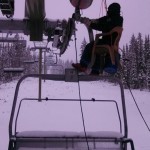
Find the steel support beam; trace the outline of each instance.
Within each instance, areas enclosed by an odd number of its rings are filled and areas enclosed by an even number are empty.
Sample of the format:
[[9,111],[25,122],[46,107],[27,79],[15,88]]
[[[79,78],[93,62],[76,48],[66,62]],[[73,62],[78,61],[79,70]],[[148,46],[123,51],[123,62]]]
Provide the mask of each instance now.
[[[28,19],[10,19],[12,20],[4,19],[0,19],[0,33],[24,33],[25,35],[29,35],[30,31],[29,30],[29,24],[30,20]],[[43,21],[44,25],[44,29],[43,33],[48,34],[46,33],[48,29],[52,30],[56,30],[55,29],[58,25],[58,20],[54,20],[46,19]],[[60,23],[63,21],[59,20],[59,24]]]
[[24,43],[22,44],[26,45],[26,40],[22,40],[8,37],[9,38],[4,37],[0,37],[0,42],[7,42],[12,43],[10,42],[15,42]]
[[3,33],[23,33],[27,35],[29,34],[29,33],[27,22],[29,21],[25,20],[21,20],[17,19],[13,20],[15,19],[9,20],[8,19],[2,20],[1,18],[0,23],[0,32]]
[[35,20],[39,19],[37,20],[42,19],[42,20],[44,19],[46,15],[45,10],[45,1],[43,0],[26,0],[25,3],[25,18],[27,18]]
[[[70,30],[67,31],[68,34],[66,34],[67,26],[67,22],[64,20],[58,20],[46,19],[43,21],[43,25],[42,38],[43,40],[43,34],[49,38],[53,39],[49,41],[51,41],[54,42],[53,37],[54,39],[55,31],[59,26],[61,28],[63,32],[61,34],[60,32],[59,38],[62,37],[63,37],[63,42],[59,44],[61,44],[60,49],[61,47],[61,53],[63,49],[63,53],[67,47],[69,41],[72,33],[68,33]],[[0,19],[0,33],[18,33],[23,33],[25,35],[30,35],[30,29],[31,31],[30,25],[32,25],[28,22],[30,22],[30,19],[10,19],[12,20],[4,19]],[[36,37],[34,40],[36,41]],[[1,41],[3,40],[1,39],[0,39]],[[32,42],[31,38],[30,39]]]
[[44,22],[45,14],[46,16],[45,9],[45,1],[43,0],[26,0],[25,3],[25,18],[28,18],[30,20],[29,25],[30,23],[29,29],[30,27],[30,41],[43,41],[43,36]]

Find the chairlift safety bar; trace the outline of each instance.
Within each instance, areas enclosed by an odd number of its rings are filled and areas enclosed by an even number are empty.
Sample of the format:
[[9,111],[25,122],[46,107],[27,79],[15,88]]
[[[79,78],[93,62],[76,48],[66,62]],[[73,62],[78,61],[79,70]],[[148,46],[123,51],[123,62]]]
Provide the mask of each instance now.
[[[18,82],[16,86],[16,87],[13,103],[11,113],[9,124],[9,138],[11,138],[13,134],[12,131],[13,122],[15,111],[18,95],[19,90],[20,86],[20,85],[24,79],[25,80],[27,78],[31,77],[36,78],[40,78],[44,80],[49,80],[62,81],[66,81],[66,79],[65,75],[56,75],[52,74],[54,75],[43,74],[39,75],[40,74],[28,74],[30,75],[26,75],[21,78]],[[79,75],[78,78],[77,82],[80,81],[97,81],[102,79],[106,79],[117,82],[119,84],[120,88],[122,104],[123,117],[124,125],[124,137],[127,138],[128,132],[127,120],[126,111],[125,100],[123,86],[120,80],[119,79],[105,76],[95,76],[83,75]]]

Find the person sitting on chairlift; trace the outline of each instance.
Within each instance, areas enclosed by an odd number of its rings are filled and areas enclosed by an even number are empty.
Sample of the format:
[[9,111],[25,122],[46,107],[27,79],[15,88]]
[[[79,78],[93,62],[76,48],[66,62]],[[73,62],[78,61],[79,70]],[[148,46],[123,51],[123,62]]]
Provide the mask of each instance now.
[[[84,18],[82,22],[83,23],[87,26],[95,30],[100,31],[103,33],[107,33],[111,31],[113,28],[118,27],[123,27],[123,18],[120,14],[120,10],[121,8],[119,4],[117,3],[113,3],[111,4],[110,4],[107,11],[107,15],[102,17],[98,19],[94,19]],[[80,61],[80,63],[73,63],[72,66],[80,72],[87,72],[87,69],[91,61],[92,53],[94,42],[93,40],[92,42],[88,43],[85,48],[82,54]],[[117,59],[121,60],[120,59],[120,55],[121,54],[117,53],[119,55],[115,57],[115,64],[112,63],[111,58],[109,53],[107,53],[104,60],[105,60],[103,68],[104,71],[109,73],[112,74],[116,73],[117,71],[118,66]],[[99,57],[96,55],[94,63],[92,67],[91,68],[91,75],[99,75],[100,67],[100,57]],[[99,38],[97,44],[100,45],[111,45],[113,40],[115,40],[116,36],[111,37],[110,35],[106,35],[108,36],[103,36],[100,40]]]

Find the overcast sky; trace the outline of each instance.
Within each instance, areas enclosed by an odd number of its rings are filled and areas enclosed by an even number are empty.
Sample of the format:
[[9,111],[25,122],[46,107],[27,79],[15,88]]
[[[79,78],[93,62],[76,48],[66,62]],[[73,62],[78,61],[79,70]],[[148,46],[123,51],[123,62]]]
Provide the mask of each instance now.
[[[108,5],[113,2],[117,2],[120,3],[121,7],[121,13],[124,18],[124,29],[121,41],[120,42],[120,47],[125,44],[128,43],[130,38],[133,32],[136,36],[138,32],[140,32],[144,35],[146,34],[150,34],[150,0],[107,0],[107,5]],[[64,19],[68,20],[69,17],[71,17],[73,12],[74,12],[74,8],[71,4],[69,0],[45,0],[46,18],[51,19]],[[85,16],[91,18],[98,18],[100,10],[101,2],[103,0],[93,0],[93,1],[92,5],[88,8],[82,11],[82,16]],[[24,16],[24,0],[15,0],[15,13],[14,18],[23,18]],[[77,42],[79,46],[84,37],[88,37],[86,29],[83,24],[78,23],[77,26],[78,31],[77,32]],[[101,14],[100,14],[101,17],[103,15]]]

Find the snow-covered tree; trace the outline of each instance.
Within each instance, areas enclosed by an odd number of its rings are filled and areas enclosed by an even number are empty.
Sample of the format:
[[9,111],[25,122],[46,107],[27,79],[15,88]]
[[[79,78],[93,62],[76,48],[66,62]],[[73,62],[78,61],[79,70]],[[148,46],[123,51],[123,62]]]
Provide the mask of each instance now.
[[143,41],[142,35],[140,32],[136,38],[135,35],[132,35],[129,45],[129,46],[127,45],[123,47],[123,51],[122,56],[124,72],[124,77],[130,86],[130,87],[135,88],[139,88],[141,89],[146,88],[150,88],[150,44],[149,35],[144,37],[146,38]]
[[150,89],[150,40],[149,35],[147,36],[145,36],[144,49],[145,54],[144,52],[145,63],[144,61],[146,68],[146,88]]
[[80,51],[81,49],[81,56],[83,52],[85,48],[85,47],[87,44],[87,42],[85,38],[84,38],[81,44]]

